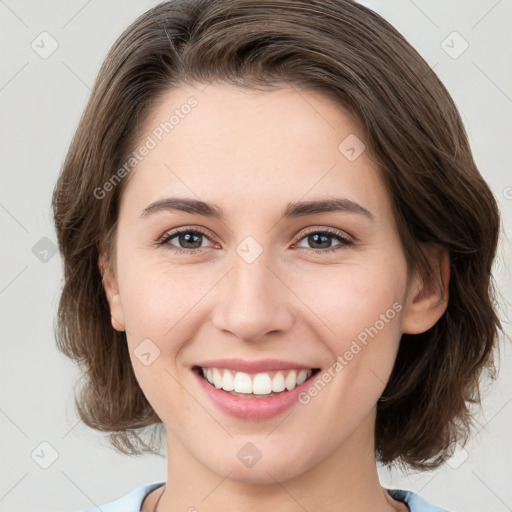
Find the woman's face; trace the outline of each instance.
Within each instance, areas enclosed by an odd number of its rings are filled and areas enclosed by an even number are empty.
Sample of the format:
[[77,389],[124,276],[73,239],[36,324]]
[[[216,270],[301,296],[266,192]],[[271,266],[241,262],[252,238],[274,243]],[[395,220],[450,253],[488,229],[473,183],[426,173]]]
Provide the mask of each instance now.
[[[406,264],[387,192],[364,146],[364,138],[358,127],[334,102],[315,92],[288,88],[272,92],[254,92],[226,85],[210,85],[203,90],[189,86],[170,91],[152,112],[136,150],[146,145],[122,195],[115,251],[115,280],[107,286],[115,327],[126,329],[133,368],[143,392],[167,428],[169,447],[178,458],[183,453],[205,468],[238,481],[269,482],[299,475],[337,454],[355,456],[372,445],[376,403],[390,376],[402,333],[412,324]],[[320,369],[297,389],[293,369]],[[217,384],[209,384],[196,366],[221,368],[209,371]],[[225,388],[237,386],[238,396],[218,388],[221,381]]]

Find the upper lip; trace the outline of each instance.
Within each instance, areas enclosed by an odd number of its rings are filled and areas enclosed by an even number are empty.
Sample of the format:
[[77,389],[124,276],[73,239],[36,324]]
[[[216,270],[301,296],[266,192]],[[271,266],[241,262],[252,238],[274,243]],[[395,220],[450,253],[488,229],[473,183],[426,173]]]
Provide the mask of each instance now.
[[316,367],[309,365],[305,365],[300,363],[289,361],[273,359],[267,359],[254,361],[230,358],[232,359],[220,359],[203,361],[196,363],[196,366],[200,366],[204,368],[219,368],[250,373],[264,372],[293,369],[313,369]]

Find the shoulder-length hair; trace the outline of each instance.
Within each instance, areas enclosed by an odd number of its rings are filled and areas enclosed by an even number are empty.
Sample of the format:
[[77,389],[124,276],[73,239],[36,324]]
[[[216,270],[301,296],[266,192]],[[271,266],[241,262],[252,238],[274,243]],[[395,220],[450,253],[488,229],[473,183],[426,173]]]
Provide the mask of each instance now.
[[110,254],[115,234],[119,200],[129,175],[126,167],[151,107],[168,91],[186,83],[227,83],[243,87],[271,89],[281,83],[313,89],[332,98],[362,126],[368,152],[377,165],[390,197],[409,270],[428,276],[429,269],[422,247],[432,243],[447,250],[450,260],[449,302],[445,313],[431,329],[420,335],[403,334],[392,374],[377,407],[375,441],[377,458],[385,464],[402,463],[417,469],[431,469],[440,465],[456,442],[465,445],[471,425],[470,404],[480,404],[480,377],[484,368],[495,378],[494,352],[501,326],[495,308],[491,269],[497,247],[500,221],[496,200],[475,165],[461,118],[449,94],[430,67],[396,29],[377,14],[351,0],[175,0],[159,4],[139,17],[116,41],[104,61],[64,163],[53,197],[54,216],[64,267],[64,283],[57,318],[57,341],[59,349],[82,367],[85,383],[75,400],[79,416],[87,426],[106,432],[113,447],[127,455],[156,451],[139,437],[145,427],[162,424],[138,385],[132,369],[125,334],[113,330],[97,258],[103,250]]

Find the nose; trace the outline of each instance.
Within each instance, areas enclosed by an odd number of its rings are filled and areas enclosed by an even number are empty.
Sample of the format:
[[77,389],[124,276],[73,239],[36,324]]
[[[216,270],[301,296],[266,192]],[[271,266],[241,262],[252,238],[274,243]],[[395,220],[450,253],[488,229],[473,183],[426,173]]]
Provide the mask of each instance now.
[[264,252],[254,261],[249,263],[237,254],[234,257],[234,263],[232,268],[222,280],[217,288],[212,322],[217,329],[247,342],[262,340],[270,334],[276,334],[285,332],[290,329],[293,323],[293,294],[287,286],[285,280],[271,267],[275,267]]

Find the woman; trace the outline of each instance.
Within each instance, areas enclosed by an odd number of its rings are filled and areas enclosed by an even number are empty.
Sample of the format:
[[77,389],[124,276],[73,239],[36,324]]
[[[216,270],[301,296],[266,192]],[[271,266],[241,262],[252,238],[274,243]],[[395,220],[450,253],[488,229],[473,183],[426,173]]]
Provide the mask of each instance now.
[[165,427],[168,468],[167,480],[139,488],[101,509],[131,511],[305,510],[444,511],[410,491],[381,487],[375,463],[433,470],[469,437],[470,403],[479,402],[479,376],[485,368],[491,370],[499,327],[490,284],[500,222],[495,199],[475,166],[461,120],[450,96],[427,64],[396,30],[374,12],[349,0],[235,0],[179,0],[162,3],[138,18],[115,43],[103,65],[68,154],[54,194],[55,221],[65,268],[65,282],[59,309],[59,349],[82,365],[87,381],[76,403],[81,419],[92,428],[108,432],[113,446],[124,454],[155,453],[159,444],[142,440],[142,428]]

